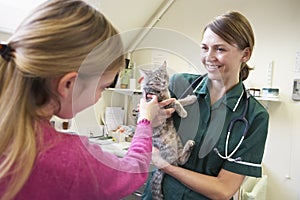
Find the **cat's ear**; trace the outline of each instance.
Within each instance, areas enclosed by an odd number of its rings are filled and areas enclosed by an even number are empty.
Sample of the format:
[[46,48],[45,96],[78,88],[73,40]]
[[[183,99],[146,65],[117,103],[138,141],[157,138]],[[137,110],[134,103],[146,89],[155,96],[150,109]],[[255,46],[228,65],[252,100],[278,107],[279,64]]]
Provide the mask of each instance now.
[[166,70],[167,66],[167,62],[165,60],[163,63],[159,68],[161,70]]
[[151,72],[152,71],[145,69],[139,69],[139,71],[142,77],[143,76],[147,76],[149,74],[150,76]]
[[138,83],[141,83],[145,76],[147,77],[147,73],[149,73],[147,70],[143,69],[139,69],[140,75],[141,75],[138,81]]
[[142,69],[139,69],[139,71],[142,77],[144,77],[146,74],[146,70]]

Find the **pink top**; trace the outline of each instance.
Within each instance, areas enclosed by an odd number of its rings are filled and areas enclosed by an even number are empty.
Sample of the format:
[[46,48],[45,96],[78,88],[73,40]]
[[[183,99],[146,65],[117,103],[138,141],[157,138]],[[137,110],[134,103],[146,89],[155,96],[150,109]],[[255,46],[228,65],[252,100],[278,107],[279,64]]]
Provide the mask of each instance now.
[[42,125],[42,131],[45,137],[42,146],[42,150],[37,157],[36,162],[31,175],[25,185],[15,199],[26,200],[84,200],[103,199],[107,200],[114,199],[120,199],[130,194],[140,187],[145,181],[148,175],[148,171],[151,158],[152,144],[152,130],[151,125],[142,122],[137,126],[134,138],[126,156],[122,158],[116,156],[102,150],[99,145],[88,143],[88,138],[80,136],[56,132],[49,124]]

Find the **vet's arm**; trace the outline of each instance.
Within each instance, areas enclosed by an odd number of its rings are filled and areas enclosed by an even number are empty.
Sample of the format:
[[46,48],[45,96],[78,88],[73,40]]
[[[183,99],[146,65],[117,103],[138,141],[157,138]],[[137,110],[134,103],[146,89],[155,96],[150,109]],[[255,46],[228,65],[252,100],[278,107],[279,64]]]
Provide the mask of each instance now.
[[222,168],[217,177],[206,175],[196,172],[172,165],[168,165],[161,169],[166,173],[172,176],[178,180],[192,190],[198,193],[202,194],[211,199],[230,199],[236,192],[239,188],[243,181],[245,176],[228,171]]
[[182,168],[177,166],[171,165],[161,158],[159,151],[154,147],[152,155],[152,161],[154,165],[166,173],[172,176],[192,190],[205,196],[211,199],[230,199],[236,192],[239,188],[243,181],[245,176],[241,175],[223,169],[222,168],[217,177],[206,175],[196,172]]

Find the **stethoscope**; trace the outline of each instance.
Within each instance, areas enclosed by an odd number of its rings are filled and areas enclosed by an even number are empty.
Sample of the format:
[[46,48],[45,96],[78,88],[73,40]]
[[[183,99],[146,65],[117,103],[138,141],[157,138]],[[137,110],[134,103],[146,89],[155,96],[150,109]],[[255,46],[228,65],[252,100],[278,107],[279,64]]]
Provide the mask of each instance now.
[[[237,101],[233,109],[233,112],[235,112],[241,101],[244,94],[246,94],[245,105],[243,111],[241,115],[235,118],[230,122],[227,132],[225,147],[225,155],[222,155],[216,147],[215,146],[214,150],[219,157],[230,162],[234,162],[239,164],[257,167],[261,167],[261,164],[252,163],[248,162],[242,161],[241,157],[233,158],[232,158],[243,142],[249,128],[249,123],[247,119],[246,118],[246,114],[248,109],[249,103],[249,99],[250,95],[248,91],[243,87],[243,90]],[[229,149],[229,142],[230,136],[234,126],[236,122],[243,122],[245,126],[242,136],[237,145],[230,154]],[[192,82],[190,86],[182,93],[181,97],[185,96],[190,89],[197,84],[197,86],[193,91],[194,94],[197,90],[202,84],[205,79],[203,76],[199,76],[194,82]],[[200,81],[199,85],[197,83]]]

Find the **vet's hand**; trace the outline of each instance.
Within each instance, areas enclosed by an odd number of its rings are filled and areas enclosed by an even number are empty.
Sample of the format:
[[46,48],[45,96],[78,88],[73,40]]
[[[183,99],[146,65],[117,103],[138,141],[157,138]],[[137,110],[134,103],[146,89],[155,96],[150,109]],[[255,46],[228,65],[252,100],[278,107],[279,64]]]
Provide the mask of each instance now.
[[160,108],[161,108],[158,113],[156,117],[152,122],[152,127],[157,127],[161,125],[167,118],[171,117],[171,116],[175,111],[175,109],[173,108],[169,108],[165,109],[164,107],[174,102],[175,100],[175,98],[171,98],[164,100],[160,102],[159,103]]
[[148,102],[143,98],[141,98],[139,106],[139,117],[138,121],[144,119],[148,119],[153,125],[153,118],[154,120],[157,116],[160,110],[160,104],[158,103],[157,96],[153,95],[151,95],[152,100]]
[[157,168],[162,170],[171,164],[168,163],[168,162],[161,157],[160,152],[156,147],[153,147],[152,152],[152,162]]

